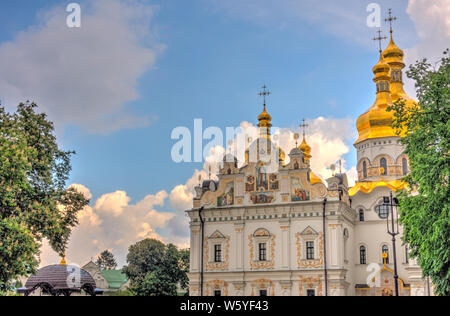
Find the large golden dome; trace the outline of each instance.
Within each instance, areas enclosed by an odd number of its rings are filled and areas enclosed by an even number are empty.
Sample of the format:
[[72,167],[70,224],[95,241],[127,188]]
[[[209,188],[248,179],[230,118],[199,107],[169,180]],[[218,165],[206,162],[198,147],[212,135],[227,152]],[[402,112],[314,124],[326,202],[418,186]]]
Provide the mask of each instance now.
[[305,156],[305,158],[309,160],[312,156],[311,155],[311,147],[307,144],[305,136],[303,136],[303,140],[301,145],[297,148],[300,149],[302,151]]
[[380,58],[378,62],[373,68],[374,77],[373,80],[376,84],[377,88],[377,94],[375,103],[370,107],[368,111],[362,114],[357,120],[357,128],[359,133],[359,137],[355,143],[356,144],[368,139],[383,137],[397,136],[392,128],[393,112],[387,112],[387,107],[392,104],[392,100],[390,92],[390,82],[391,78],[389,65],[384,60],[383,55],[380,55]]

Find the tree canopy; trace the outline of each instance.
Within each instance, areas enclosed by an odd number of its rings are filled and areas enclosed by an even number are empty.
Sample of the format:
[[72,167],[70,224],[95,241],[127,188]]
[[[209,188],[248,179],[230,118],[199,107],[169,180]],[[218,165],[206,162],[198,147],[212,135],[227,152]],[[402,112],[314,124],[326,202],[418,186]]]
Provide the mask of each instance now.
[[124,267],[123,271],[131,281],[130,289],[134,295],[141,296],[176,296],[178,284],[183,288],[187,288],[187,274],[189,266],[188,250],[179,250],[172,244],[167,245],[155,239],[146,239],[130,246],[127,258],[128,266]]
[[54,132],[54,124],[47,119],[45,114],[36,112],[37,105],[33,103],[20,103],[14,113],[10,113],[0,106],[0,290],[8,287],[11,280],[21,275],[33,273],[38,265],[38,257],[42,239],[47,238],[54,250],[63,255],[73,227],[77,225],[77,213],[90,202],[80,193],[71,188],[65,188],[71,169],[70,159],[74,152],[60,150]]
[[117,263],[114,256],[109,250],[104,250],[98,257],[96,263],[100,268],[101,269],[109,270],[113,270],[116,269],[117,265]]
[[417,258],[425,276],[430,276],[436,287],[435,292],[439,295],[450,295],[450,274],[449,270],[450,256],[450,227],[449,223],[450,201],[449,183],[450,169],[450,125],[449,121],[450,109],[449,94],[450,62],[448,49],[439,63],[432,65],[425,59],[411,66],[407,72],[407,76],[416,82],[418,104],[409,108],[402,99],[388,109],[395,112],[393,125],[398,131],[402,130],[407,134],[400,140],[405,146],[405,153],[409,156],[410,172],[404,179],[409,185],[409,192],[403,192],[399,195],[400,207],[400,218],[404,228],[404,242],[409,243],[410,255]]

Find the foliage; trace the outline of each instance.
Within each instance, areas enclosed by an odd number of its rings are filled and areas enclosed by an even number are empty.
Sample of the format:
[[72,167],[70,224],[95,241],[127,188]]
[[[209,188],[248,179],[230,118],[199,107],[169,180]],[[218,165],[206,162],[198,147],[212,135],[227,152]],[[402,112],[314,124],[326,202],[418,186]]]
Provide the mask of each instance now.
[[141,296],[176,296],[178,284],[187,287],[187,278],[188,262],[186,250],[179,251],[176,246],[170,244],[166,245],[158,240],[152,239],[146,239],[130,246],[127,258],[128,266],[124,267],[123,271],[131,281],[130,290],[134,295]]
[[114,256],[109,250],[104,250],[98,257],[96,263],[100,268],[100,269],[111,270],[115,270],[117,266],[117,263]]
[[388,109],[394,112],[395,119],[393,125],[398,131],[402,130],[407,134],[400,140],[405,146],[405,153],[409,156],[410,172],[404,179],[409,184],[409,191],[399,194],[400,206],[400,218],[404,228],[404,242],[408,243],[412,256],[417,258],[425,276],[430,276],[436,287],[435,292],[439,295],[450,295],[450,274],[449,270],[450,254],[450,227],[449,223],[450,201],[449,183],[450,169],[450,125],[449,121],[450,109],[449,95],[450,61],[447,50],[444,54],[438,67],[432,65],[425,59],[411,66],[406,75],[416,81],[418,104],[409,108],[402,99]]
[[27,274],[34,273],[38,264],[39,249],[43,238],[47,238],[52,248],[61,255],[63,254],[72,229],[77,223],[77,212],[89,203],[83,195],[70,188],[66,189],[66,183],[71,169],[70,158],[74,152],[61,150],[58,146],[54,132],[53,123],[48,120],[45,114],[35,112],[37,105],[33,103],[21,104],[14,113],[8,113],[0,105],[0,290],[8,288],[10,281],[18,276]]

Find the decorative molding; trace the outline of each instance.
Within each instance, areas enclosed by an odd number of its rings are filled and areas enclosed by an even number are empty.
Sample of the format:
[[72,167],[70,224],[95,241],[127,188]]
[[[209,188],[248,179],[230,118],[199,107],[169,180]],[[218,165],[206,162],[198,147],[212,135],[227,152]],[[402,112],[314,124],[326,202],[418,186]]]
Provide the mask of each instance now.
[[316,294],[317,296],[321,296],[323,295],[322,290],[322,281],[321,277],[317,276],[318,277],[300,277],[299,284],[299,296],[304,296],[303,290],[305,284],[308,289],[316,289],[317,293]]
[[223,291],[224,296],[228,296],[228,285],[229,285],[226,281],[222,280],[210,280],[212,281],[207,281],[205,284],[206,289],[205,290],[205,296],[210,296],[210,289],[212,293],[215,290],[219,290]]
[[275,263],[275,236],[274,234],[270,235],[269,239],[270,243],[270,261],[255,261],[254,245],[253,238],[254,238],[253,234],[251,234],[247,237],[249,238],[250,262],[250,266],[251,270],[266,269],[274,269]]
[[303,240],[301,234],[299,233],[296,234],[297,257],[297,264],[298,268],[319,268],[323,266],[323,232],[319,233],[318,241],[319,259],[309,260],[302,259],[302,246]]
[[225,261],[219,262],[209,262],[209,242],[207,241],[211,238],[209,238],[205,240],[204,251],[205,251],[206,271],[217,270],[222,270],[220,271],[228,270],[229,268],[229,252],[230,240],[230,236],[225,236]]

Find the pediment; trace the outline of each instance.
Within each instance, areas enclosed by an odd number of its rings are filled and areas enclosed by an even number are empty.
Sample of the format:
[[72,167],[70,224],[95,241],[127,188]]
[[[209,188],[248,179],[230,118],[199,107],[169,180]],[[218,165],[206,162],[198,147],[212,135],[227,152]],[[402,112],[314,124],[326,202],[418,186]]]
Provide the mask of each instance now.
[[314,229],[309,226],[303,230],[300,234],[301,235],[305,235],[309,236],[314,235],[319,235]]

